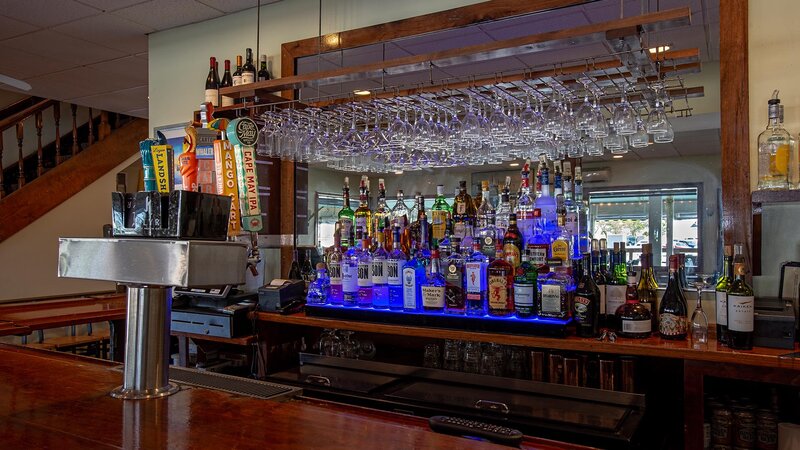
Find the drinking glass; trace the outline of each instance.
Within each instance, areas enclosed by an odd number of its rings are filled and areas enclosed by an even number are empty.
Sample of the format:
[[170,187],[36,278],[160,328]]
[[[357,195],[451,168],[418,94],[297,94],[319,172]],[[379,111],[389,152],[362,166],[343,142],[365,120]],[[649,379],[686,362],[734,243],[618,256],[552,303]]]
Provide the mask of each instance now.
[[354,332],[350,330],[343,330],[339,332],[342,334],[342,342],[341,347],[340,356],[344,358],[357,359],[359,358],[360,349],[360,345],[357,340],[353,336]]
[[461,343],[456,340],[445,340],[444,344],[443,359],[443,367],[445,370],[460,371],[462,358],[461,353]]
[[625,84],[622,89],[622,96],[621,101],[614,110],[613,119],[612,119],[614,127],[619,135],[625,136],[633,134],[636,132],[637,126],[636,120],[638,116],[634,108],[627,99],[628,85]]
[[440,355],[440,348],[438,344],[435,343],[425,344],[424,351],[424,355],[423,366],[427,368],[431,368],[440,369],[442,366]]
[[320,354],[326,356],[340,356],[340,351],[341,341],[339,337],[335,335],[335,330],[331,329],[324,329],[321,335],[319,346],[320,348]]
[[469,373],[480,373],[481,356],[482,352],[480,342],[469,341],[465,343],[464,350],[463,371]]
[[649,136],[644,127],[643,121],[639,117],[637,120],[637,131],[633,134],[628,137],[629,142],[630,146],[637,149],[646,147],[650,144],[649,141]]
[[691,318],[691,336],[694,344],[708,344],[708,319],[706,314],[702,308],[702,290],[709,286],[709,281],[715,275],[704,273],[698,273],[693,284],[697,290],[697,300],[696,307]]

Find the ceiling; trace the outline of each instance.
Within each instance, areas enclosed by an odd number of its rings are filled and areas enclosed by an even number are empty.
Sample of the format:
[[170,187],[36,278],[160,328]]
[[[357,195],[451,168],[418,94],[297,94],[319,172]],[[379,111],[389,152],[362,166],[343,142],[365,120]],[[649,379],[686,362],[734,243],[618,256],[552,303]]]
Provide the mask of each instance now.
[[[29,82],[32,87],[28,94],[140,117],[148,117],[148,34],[180,26],[204,21],[257,6],[257,0],[3,0],[0,17],[0,73]],[[273,3],[279,0],[261,0],[261,5]]]

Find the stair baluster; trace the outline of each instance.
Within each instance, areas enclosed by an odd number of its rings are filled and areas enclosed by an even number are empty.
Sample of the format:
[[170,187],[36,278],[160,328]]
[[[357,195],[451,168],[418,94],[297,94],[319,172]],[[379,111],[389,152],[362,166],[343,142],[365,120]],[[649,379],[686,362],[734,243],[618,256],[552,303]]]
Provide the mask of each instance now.
[[35,123],[37,138],[37,177],[42,175],[44,171],[43,160],[42,133],[43,122],[42,119],[42,111],[35,112]]
[[94,144],[94,137],[93,116],[93,112],[92,108],[89,108],[88,113],[89,111],[88,130],[89,134],[88,135],[88,146],[90,146]]
[[25,183],[24,158],[23,149],[24,129],[23,122],[19,121],[16,125],[16,134],[18,142],[18,188],[22,188]]
[[58,165],[62,162],[60,135],[60,130],[59,126],[60,120],[60,102],[55,102],[53,106],[53,110],[55,129],[55,164]]
[[76,156],[80,149],[78,142],[77,123],[77,104],[71,104],[72,120],[72,136],[73,140],[72,149],[72,157]]

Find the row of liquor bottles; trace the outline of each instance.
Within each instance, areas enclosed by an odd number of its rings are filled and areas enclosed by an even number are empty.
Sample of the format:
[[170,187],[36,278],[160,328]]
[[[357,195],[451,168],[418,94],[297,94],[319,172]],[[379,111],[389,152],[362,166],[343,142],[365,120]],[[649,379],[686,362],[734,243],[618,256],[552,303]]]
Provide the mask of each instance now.
[[[530,188],[530,162],[526,162],[522,168],[520,185],[516,195],[511,195],[510,176],[506,181],[497,205],[491,203],[488,180],[482,182],[481,201],[476,203],[467,191],[466,181],[460,181],[452,206],[445,200],[443,185],[437,185],[437,196],[429,215],[425,208],[425,197],[417,193],[414,206],[417,218],[411,223],[411,209],[405,204],[403,191],[398,189],[396,205],[390,209],[386,202],[386,191],[383,179],[379,180],[377,207],[373,211],[369,206],[369,178],[362,176],[359,189],[359,206],[354,211],[350,205],[349,178],[345,178],[343,190],[343,206],[338,215],[338,235],[334,240],[346,249],[350,238],[356,228],[362,229],[366,236],[373,237],[382,230],[386,242],[391,246],[393,229],[399,229],[406,253],[420,239],[419,224],[425,218],[429,226],[429,237],[441,241],[448,238],[451,231],[467,248],[471,247],[472,239],[479,238],[483,243],[484,253],[489,257],[494,257],[494,243],[503,241],[513,213],[522,242],[522,249],[535,243],[540,249],[560,239],[570,242],[568,246],[562,245],[555,255],[565,261],[581,257],[582,252],[588,251],[586,208],[582,196],[582,183],[580,167],[576,167],[573,178],[571,163],[557,161],[552,165],[553,195],[550,194],[551,170],[543,156],[537,168],[535,191]],[[541,251],[531,256],[542,264],[545,257]]]
[[214,106],[232,106],[235,100],[231,97],[220,96],[219,89],[227,87],[242,85],[252,83],[258,81],[264,81],[272,78],[268,69],[267,58],[265,54],[260,55],[260,67],[257,72],[253,60],[253,53],[251,48],[247,48],[244,62],[241,54],[236,56],[236,70],[232,72],[230,60],[224,60],[224,71],[222,77],[219,76],[218,60],[214,57],[209,58],[210,65],[205,84],[204,101],[210,103]]

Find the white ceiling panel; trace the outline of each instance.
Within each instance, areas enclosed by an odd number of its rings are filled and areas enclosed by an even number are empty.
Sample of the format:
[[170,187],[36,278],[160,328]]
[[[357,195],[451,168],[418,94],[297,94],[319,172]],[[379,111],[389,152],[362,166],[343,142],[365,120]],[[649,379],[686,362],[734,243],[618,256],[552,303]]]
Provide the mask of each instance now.
[[67,99],[69,102],[81,105],[91,105],[97,108],[110,111],[118,111],[128,109],[146,109],[148,105],[147,101],[148,87],[146,85],[136,87],[102,94]]
[[15,19],[42,27],[50,27],[87,17],[94,15],[100,14],[100,10],[77,2],[73,0],[3,0],[2,14]]
[[[197,0],[201,3],[226,13],[230,13],[256,7],[258,4],[257,0]],[[262,6],[280,1],[281,0],[261,0],[261,4]]]
[[147,52],[147,34],[155,30],[153,29],[110,14],[103,14],[82,19],[58,26],[54,30],[72,37],[92,42],[130,54]]
[[109,13],[157,30],[164,30],[175,27],[203,21],[222,16],[222,12],[193,0],[153,0]]
[[37,27],[5,16],[0,15],[0,40],[9,38],[31,32],[37,30]]
[[141,3],[147,2],[149,0],[76,0],[83,4],[94,7],[103,11],[106,12],[114,11],[122,8],[132,6]]
[[148,61],[146,56],[129,56],[105,62],[89,65],[88,67],[110,75],[124,77],[135,84],[146,84],[148,80]]
[[64,70],[74,66],[73,62],[40,57],[27,51],[9,47],[0,42],[0,54],[2,54],[2,58],[0,58],[0,73],[17,78],[26,79],[37,75],[56,72]]
[[4,45],[31,53],[42,57],[71,62],[74,66],[89,64],[125,56],[125,52],[115,50],[92,43],[74,38],[51,30],[43,30],[3,41]]
[[32,86],[41,86],[45,98],[52,98],[61,100],[111,92],[131,87],[131,80],[125,77],[111,76],[106,73],[86,67],[79,67],[62,72],[34,77],[28,80]]

